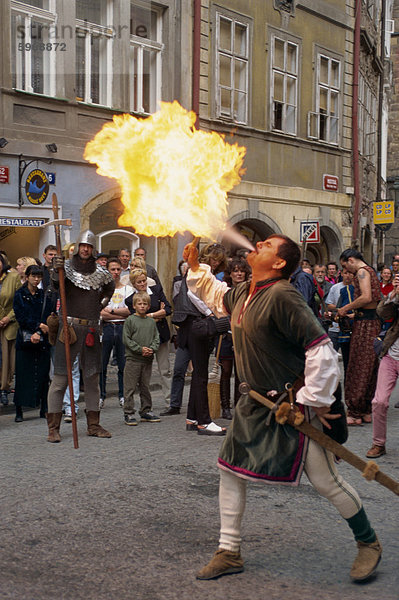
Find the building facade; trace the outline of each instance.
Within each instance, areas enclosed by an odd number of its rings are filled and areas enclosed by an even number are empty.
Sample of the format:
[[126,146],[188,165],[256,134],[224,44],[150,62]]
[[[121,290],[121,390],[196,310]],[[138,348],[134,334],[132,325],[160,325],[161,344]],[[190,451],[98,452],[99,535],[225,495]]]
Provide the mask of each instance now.
[[[119,188],[113,180],[102,177],[82,158],[86,144],[114,114],[129,113],[144,117],[156,111],[159,100],[178,100],[186,109],[196,108],[201,128],[226,134],[226,139],[247,147],[244,179],[229,195],[229,218],[253,243],[271,233],[285,233],[300,243],[312,224],[315,232],[303,248],[313,263],[337,260],[342,250],[353,242],[373,261],[377,251],[372,222],[372,201],[384,195],[384,166],[381,158],[384,133],[378,137],[378,124],[384,122],[380,108],[382,1],[378,0],[156,0],[4,0],[0,5],[1,40],[0,103],[0,245],[14,262],[21,254],[40,256],[45,244],[55,241],[52,230],[37,226],[52,218],[51,197],[55,191],[63,218],[72,218],[72,228],[63,230],[64,242],[73,241],[81,228],[89,227],[96,233],[101,250],[108,252],[144,245],[150,262],[158,268],[165,283],[172,277],[186,239],[182,236],[155,239],[136,235],[133,227],[120,228],[117,221],[122,211]],[[357,114],[353,112],[355,90]],[[358,142],[354,152],[354,131]]]
[[355,200],[353,158],[353,82],[354,72],[356,5],[360,8],[362,37],[360,60],[359,126],[361,142],[359,150],[359,173],[361,206],[357,207],[360,233],[355,243],[370,256],[373,251],[371,239],[365,232],[371,231],[369,203],[375,200],[377,151],[376,142],[377,105],[376,100],[380,72],[378,35],[381,11],[380,3],[347,0],[325,1],[320,0],[249,2],[241,0],[203,1],[201,19],[201,88],[200,107],[201,127],[212,129],[232,135],[233,140],[247,147],[246,172],[241,184],[230,193],[230,220],[254,241],[271,233],[285,233],[300,243],[307,222],[316,222],[320,230],[320,243],[307,244],[306,253],[314,263],[338,258],[341,251],[352,244]]
[[[0,146],[0,226],[0,247],[7,251],[12,263],[21,255],[40,256],[46,244],[55,242],[52,228],[41,228],[36,225],[53,218],[51,203],[52,193],[56,192],[62,218],[72,218],[72,228],[63,230],[64,242],[73,241],[81,228],[90,227],[96,234],[101,251],[116,253],[120,247],[134,248],[142,244],[147,250],[147,262],[174,276],[176,260],[176,245],[174,241],[136,236],[132,227],[120,228],[117,221],[121,213],[120,190],[115,181],[97,175],[95,168],[83,159],[84,146],[114,114],[129,113],[143,117],[157,110],[158,102],[177,100],[190,109],[191,75],[191,37],[182,34],[191,27],[191,9],[182,12],[185,3],[180,0],[161,0],[154,2],[142,0],[8,0],[0,3],[1,42],[0,101]],[[47,174],[47,185],[42,173]]]

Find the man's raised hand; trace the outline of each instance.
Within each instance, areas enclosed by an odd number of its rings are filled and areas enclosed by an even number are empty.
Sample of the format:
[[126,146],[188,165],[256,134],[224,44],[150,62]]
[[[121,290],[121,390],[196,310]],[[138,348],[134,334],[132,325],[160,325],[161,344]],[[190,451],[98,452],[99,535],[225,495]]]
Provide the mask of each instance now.
[[198,254],[198,249],[196,245],[196,239],[194,241],[186,245],[183,251],[183,260],[187,262],[192,271],[197,271],[199,267]]

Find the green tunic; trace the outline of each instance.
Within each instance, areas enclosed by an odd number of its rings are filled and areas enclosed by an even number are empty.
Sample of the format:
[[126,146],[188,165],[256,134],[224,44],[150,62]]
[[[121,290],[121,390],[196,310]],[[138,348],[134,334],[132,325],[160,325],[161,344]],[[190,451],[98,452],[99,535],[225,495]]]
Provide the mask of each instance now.
[[[263,395],[272,390],[283,393],[286,383],[293,383],[304,370],[306,350],[327,338],[326,333],[300,294],[285,279],[258,282],[255,290],[245,309],[244,304],[248,294],[248,284],[244,283],[226,293],[223,300],[226,310],[230,313],[237,371],[240,382],[247,382],[251,388]],[[273,417],[269,426],[265,423],[270,410],[248,396],[241,396],[236,408],[232,425],[229,429],[220,452],[219,466],[247,478],[297,485],[302,472],[306,448],[305,437],[290,426],[277,425]]]

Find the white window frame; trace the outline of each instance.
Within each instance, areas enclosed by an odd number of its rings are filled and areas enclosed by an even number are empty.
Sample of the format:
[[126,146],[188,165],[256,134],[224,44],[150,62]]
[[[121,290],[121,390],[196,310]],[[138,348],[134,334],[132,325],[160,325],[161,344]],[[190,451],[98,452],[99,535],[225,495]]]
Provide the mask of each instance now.
[[377,97],[372,90],[363,74],[359,73],[358,125],[359,135],[359,154],[363,156],[368,160],[375,165],[377,160],[377,105],[378,107]]
[[[298,89],[299,67],[299,53],[300,49],[299,44],[278,34],[272,34],[271,39],[271,53],[270,68],[271,72],[270,95],[270,118],[271,130],[290,135],[297,136],[298,101]],[[274,126],[274,110],[275,106],[274,91],[274,74],[280,74],[283,78],[283,91],[282,112],[282,128],[280,129]],[[284,65],[282,70],[274,65],[274,51],[276,38],[284,44]],[[294,46],[296,50],[296,55],[295,74],[288,71],[287,64],[287,49],[288,45]],[[295,80],[295,103],[291,104],[287,102],[287,83],[288,79]],[[287,106],[293,107],[294,111],[294,126],[293,131],[289,131],[287,120]]]
[[[216,65],[216,117],[242,124],[248,124],[249,105],[250,51],[250,42],[251,30],[250,23],[238,14],[234,15],[231,13],[216,11],[215,61]],[[232,49],[229,51],[220,47],[220,20],[222,19],[230,21],[232,31],[231,36],[231,41]],[[246,46],[244,55],[234,53],[234,33],[236,24],[246,28]],[[222,86],[220,83],[220,72],[219,61],[220,56],[225,56],[231,59],[230,80],[230,86]],[[238,89],[235,85],[234,77],[236,60],[245,63],[245,79],[244,90]],[[239,118],[234,103],[234,99],[235,91],[244,94],[245,100],[244,115],[242,119]],[[221,95],[222,89],[230,91],[230,110],[226,112],[222,110],[221,101]]]
[[[162,40],[162,9],[135,1],[130,3],[156,13],[156,40],[152,40],[131,34],[130,33],[129,75],[130,112],[144,114],[148,114],[144,108],[144,100],[143,93],[144,87],[143,83],[144,75],[144,52],[149,51],[156,52],[155,67],[155,100],[153,104],[150,108],[150,112],[155,112],[161,99],[162,81],[162,56],[165,46],[160,40]],[[137,75],[137,98],[135,104],[134,83],[134,79]],[[134,52],[137,52],[137,72],[135,72],[134,65]]]
[[83,103],[98,104],[93,102],[92,95],[91,78],[92,74],[91,69],[91,43],[93,35],[103,37],[106,41],[106,45],[104,71],[106,78],[105,89],[102,90],[100,85],[99,97],[100,96],[98,105],[112,107],[112,82],[113,78],[112,61],[114,32],[112,28],[113,20],[113,0],[107,0],[106,5],[106,16],[107,26],[93,23],[84,20],[76,19],[75,24],[77,37],[84,36],[85,44],[85,78]]
[[[38,8],[15,0],[11,0],[11,15],[16,17],[17,21],[17,26],[23,26],[25,35],[23,41],[17,37],[10,43],[14,43],[16,78],[16,89],[19,90],[54,97],[56,94],[56,57],[57,53],[54,51],[43,51],[43,58],[46,63],[45,71],[43,74],[43,92],[41,93],[35,91],[32,85],[32,50],[26,50],[26,44],[32,44],[31,29],[32,20],[54,27],[47,32],[47,39],[45,43],[52,43],[56,42],[56,29],[57,17],[55,9],[56,0],[49,0],[49,10]],[[23,59],[24,57],[25,71],[23,74]]]
[[[324,52],[318,52],[317,56],[316,81],[316,110],[308,112],[308,138],[317,140],[327,144],[338,146],[340,139],[340,119],[342,96],[341,85],[342,62],[339,58],[331,56]],[[320,81],[320,64],[322,58],[328,60],[328,80],[327,84]],[[331,81],[331,66],[333,62],[338,64],[339,71],[338,76],[338,86],[333,85]],[[321,90],[327,91],[327,113],[322,113],[320,107],[320,94]],[[337,95],[337,115],[330,115],[331,98],[332,94]],[[322,118],[325,122],[325,136],[321,138],[321,122]],[[334,126],[337,134],[333,137]]]

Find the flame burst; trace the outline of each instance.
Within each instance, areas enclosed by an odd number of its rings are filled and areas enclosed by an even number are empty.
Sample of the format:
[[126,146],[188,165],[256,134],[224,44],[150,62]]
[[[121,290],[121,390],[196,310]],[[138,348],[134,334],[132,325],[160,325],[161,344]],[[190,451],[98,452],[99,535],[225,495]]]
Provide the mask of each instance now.
[[161,103],[161,110],[145,119],[139,119],[130,115],[116,116],[87,144],[84,155],[85,159],[98,165],[97,173],[117,179],[121,187],[124,211],[119,220],[119,225],[135,227],[136,232],[149,236],[172,236],[178,232],[190,231],[193,235],[213,238],[218,231],[224,229],[227,218],[227,192],[240,182],[246,148],[227,143],[222,135],[215,132],[207,132],[194,129],[195,113],[186,111],[176,101],[172,103]]

